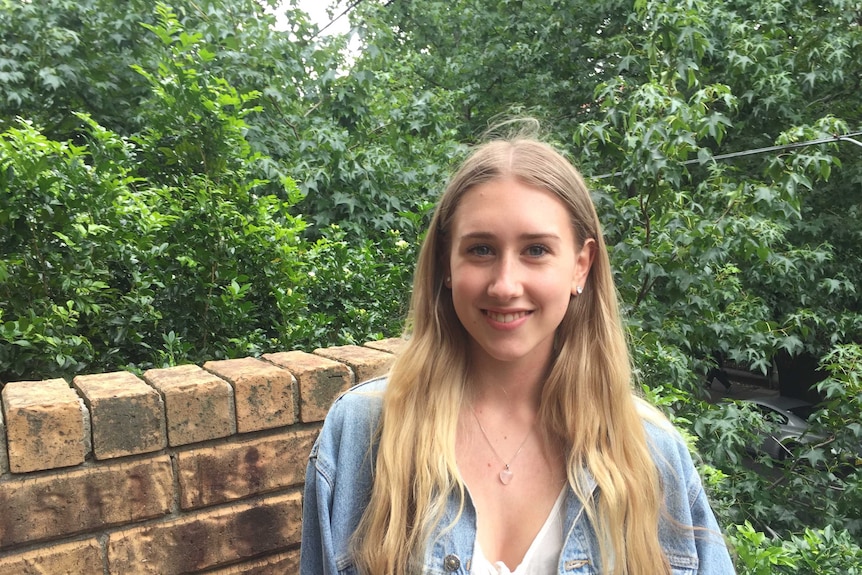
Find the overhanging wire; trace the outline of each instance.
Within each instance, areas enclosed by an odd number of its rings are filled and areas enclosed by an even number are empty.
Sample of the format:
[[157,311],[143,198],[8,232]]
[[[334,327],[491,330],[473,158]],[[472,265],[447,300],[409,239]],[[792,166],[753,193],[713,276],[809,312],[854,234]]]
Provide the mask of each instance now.
[[315,38],[321,34],[338,20],[347,14],[357,6],[364,1],[362,0],[355,0],[353,3],[349,4],[347,8],[324,26],[318,30],[316,34],[311,37]]
[[[681,162],[681,165],[689,165],[699,163],[706,163],[710,161],[717,161],[758,154],[791,149],[813,145],[846,141],[862,147],[862,143],[853,137],[862,135],[862,131],[842,135],[835,135],[831,137],[806,141],[747,150],[711,156],[706,160],[696,159],[688,160]],[[613,172],[591,178],[597,180],[622,175],[623,172]]]

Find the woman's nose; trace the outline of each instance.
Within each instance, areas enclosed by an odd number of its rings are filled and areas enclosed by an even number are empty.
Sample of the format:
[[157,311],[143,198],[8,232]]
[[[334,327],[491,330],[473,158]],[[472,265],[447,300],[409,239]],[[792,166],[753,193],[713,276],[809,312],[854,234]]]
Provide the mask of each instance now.
[[516,258],[503,257],[492,269],[492,276],[490,279],[488,287],[488,295],[496,299],[503,301],[509,300],[518,297],[523,294],[522,284],[522,280],[519,267]]

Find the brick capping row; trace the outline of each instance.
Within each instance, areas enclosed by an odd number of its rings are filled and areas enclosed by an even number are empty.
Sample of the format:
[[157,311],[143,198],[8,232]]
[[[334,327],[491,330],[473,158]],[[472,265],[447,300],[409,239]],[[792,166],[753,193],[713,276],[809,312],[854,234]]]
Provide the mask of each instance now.
[[394,338],[364,344],[322,348],[310,353],[291,351],[145,371],[140,378],[128,371],[76,376],[70,384],[63,379],[6,383],[0,396],[0,575],[59,574],[153,574],[206,573],[220,575],[295,573],[298,568],[302,491],[307,455],[330,405],[345,388],[385,372],[402,340]]

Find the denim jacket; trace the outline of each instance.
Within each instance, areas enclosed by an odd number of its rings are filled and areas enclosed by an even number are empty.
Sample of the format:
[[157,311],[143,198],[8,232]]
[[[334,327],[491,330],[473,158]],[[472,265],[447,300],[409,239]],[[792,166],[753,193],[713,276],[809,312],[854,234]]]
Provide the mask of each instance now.
[[[301,559],[300,575],[347,575],[356,573],[350,554],[350,540],[369,500],[376,452],[375,435],[380,415],[385,379],[377,379],[357,386],[334,402],[311,453],[307,470],[303,508]],[[645,422],[648,439],[662,478],[667,513],[661,515],[659,531],[660,541],[675,575],[724,575],[735,573],[728,551],[686,446],[673,431]],[[468,494],[461,517],[454,528],[435,533],[426,549],[423,575],[460,575],[469,573],[476,536],[476,513]],[[559,575],[595,575],[602,573],[597,536],[578,499],[569,488],[565,503],[565,541],[558,564]],[[450,497],[441,526],[450,525],[458,511],[458,496],[454,494]]]

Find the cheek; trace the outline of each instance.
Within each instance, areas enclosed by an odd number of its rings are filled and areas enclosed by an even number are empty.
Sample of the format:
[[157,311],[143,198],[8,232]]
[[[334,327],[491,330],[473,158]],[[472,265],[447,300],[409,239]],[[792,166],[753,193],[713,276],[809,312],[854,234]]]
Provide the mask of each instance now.
[[463,291],[457,289],[457,286],[453,286],[452,291],[452,303],[456,318],[461,325],[463,327],[469,331],[471,327],[477,320],[472,314],[472,306],[469,299],[465,297]]
[[572,281],[566,281],[562,278],[555,278],[555,281],[544,284],[544,288],[541,296],[548,307],[552,308],[561,314],[565,313],[573,296],[572,293]]
[[453,304],[460,317],[463,312],[467,309],[476,297],[476,292],[477,288],[474,282],[463,274],[454,274],[450,286],[450,290]]
[[450,283],[450,287],[453,293],[453,297],[460,296],[472,297],[477,291],[482,289],[486,280],[480,271],[471,266],[460,264],[456,261],[453,261],[448,275],[451,279]]
[[449,289],[456,314],[462,325],[466,326],[479,320],[476,316],[478,308],[484,300],[487,288],[486,278],[480,273],[465,267],[458,269],[453,269],[451,284]]

